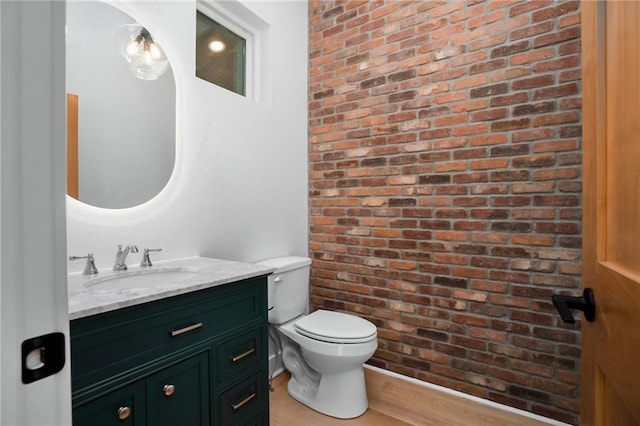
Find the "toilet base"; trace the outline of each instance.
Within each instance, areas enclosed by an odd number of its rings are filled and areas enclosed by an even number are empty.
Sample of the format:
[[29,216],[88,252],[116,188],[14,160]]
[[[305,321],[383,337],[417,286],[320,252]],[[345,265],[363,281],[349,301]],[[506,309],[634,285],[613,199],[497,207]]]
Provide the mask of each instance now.
[[361,366],[353,370],[336,374],[322,374],[317,388],[311,388],[301,385],[292,374],[288,384],[288,392],[294,399],[323,414],[342,419],[348,419],[358,417],[368,409],[368,402],[363,368]]

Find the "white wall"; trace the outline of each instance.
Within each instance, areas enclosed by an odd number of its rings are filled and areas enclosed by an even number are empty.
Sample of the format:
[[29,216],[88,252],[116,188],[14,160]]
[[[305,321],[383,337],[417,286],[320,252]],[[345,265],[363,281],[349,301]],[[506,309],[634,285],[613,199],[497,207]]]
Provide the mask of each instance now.
[[[239,96],[195,77],[195,1],[166,1],[162,2],[122,2],[117,5],[148,28],[164,48],[173,68],[177,90],[177,134],[176,168],[167,186],[158,196],[143,205],[123,210],[107,210],[88,206],[71,199],[67,200],[68,253],[74,256],[94,252],[98,268],[109,268],[113,265],[117,243],[135,244],[139,247],[162,248],[163,252],[154,254],[154,260],[200,255],[242,261],[256,261],[280,255],[307,255],[307,3],[303,1],[275,2],[271,1],[241,2],[268,24],[265,70],[271,70],[271,75],[258,90],[262,95],[259,102]],[[82,271],[83,261],[69,263],[70,271]],[[136,264],[142,256],[138,253],[129,256],[128,264]]]

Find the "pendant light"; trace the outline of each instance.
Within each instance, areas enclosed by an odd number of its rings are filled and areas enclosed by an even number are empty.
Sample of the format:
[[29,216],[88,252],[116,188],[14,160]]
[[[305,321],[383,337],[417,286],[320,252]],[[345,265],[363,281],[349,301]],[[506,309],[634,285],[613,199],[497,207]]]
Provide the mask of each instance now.
[[161,76],[168,68],[168,59],[160,46],[153,38],[147,29],[138,24],[128,24],[119,26],[118,30],[118,43],[121,53],[127,61],[130,69],[135,77],[144,80],[154,80]]

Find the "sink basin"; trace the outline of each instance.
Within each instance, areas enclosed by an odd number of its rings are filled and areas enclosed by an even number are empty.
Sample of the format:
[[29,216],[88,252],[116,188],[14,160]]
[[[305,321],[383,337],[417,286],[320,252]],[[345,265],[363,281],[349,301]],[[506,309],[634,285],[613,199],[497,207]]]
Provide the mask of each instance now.
[[134,288],[172,285],[196,276],[201,271],[193,268],[173,267],[171,268],[145,269],[132,270],[121,272],[116,272],[111,275],[100,277],[96,277],[84,283],[85,288],[99,289],[113,288],[115,289]]

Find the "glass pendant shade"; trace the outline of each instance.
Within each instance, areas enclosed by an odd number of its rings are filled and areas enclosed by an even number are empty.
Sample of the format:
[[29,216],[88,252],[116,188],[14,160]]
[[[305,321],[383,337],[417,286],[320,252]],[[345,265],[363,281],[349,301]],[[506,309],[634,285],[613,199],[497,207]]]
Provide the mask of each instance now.
[[119,26],[117,33],[118,45],[121,53],[128,63],[131,71],[135,77],[144,80],[154,80],[161,76],[168,68],[168,60],[162,49],[145,28],[138,24],[128,24]]

